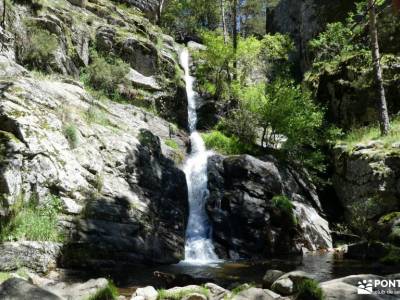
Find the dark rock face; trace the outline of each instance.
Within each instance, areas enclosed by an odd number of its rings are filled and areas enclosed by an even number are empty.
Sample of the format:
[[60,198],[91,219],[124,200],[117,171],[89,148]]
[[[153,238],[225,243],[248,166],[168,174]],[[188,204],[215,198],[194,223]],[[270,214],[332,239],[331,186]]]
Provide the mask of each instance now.
[[121,2],[126,2],[124,3],[130,4],[136,7],[146,14],[147,17],[153,20],[157,20],[159,13],[159,2],[161,1],[153,0],[121,0]]
[[[262,258],[277,254],[290,253],[299,253],[302,246],[309,249],[328,248],[332,246],[328,224],[318,213],[320,205],[313,186],[305,181],[294,171],[281,166],[273,157],[267,157],[263,161],[250,156],[245,155],[231,157],[213,156],[209,159],[208,170],[210,195],[207,207],[213,228],[214,243],[219,256],[223,258]],[[298,224],[293,226],[289,220],[280,217],[271,204],[271,199],[276,195],[285,195],[292,199]]]
[[[378,111],[376,105],[376,92],[374,88],[372,73],[366,69],[354,67],[359,57],[354,56],[340,62],[334,70],[326,70],[322,71],[315,77],[313,75],[306,79],[311,87],[312,85],[316,90],[317,101],[327,106],[327,118],[341,128],[347,130],[353,127],[363,126],[374,123],[378,118]],[[400,97],[400,92],[398,88],[400,84],[400,79],[395,75],[400,73],[400,58],[397,58],[390,62],[382,59],[382,65],[384,70],[385,88],[386,95],[389,111],[394,114],[400,110],[400,104],[398,100]]]
[[368,218],[376,219],[385,214],[395,211],[399,211],[400,205],[400,157],[398,152],[395,147],[390,151],[385,150],[383,146],[378,143],[371,142],[369,145],[357,145],[355,149],[350,152],[346,147],[337,146],[334,150],[335,173],[333,179],[334,186],[340,201],[346,209],[346,215],[349,220],[355,214],[361,214],[356,208],[362,204],[367,204],[364,213],[368,214]]
[[[67,246],[68,252],[63,260],[66,265],[99,263],[106,266],[115,264],[115,260],[122,260],[125,264],[141,262],[154,263],[175,263],[182,259],[184,254],[185,231],[188,211],[187,202],[188,197],[185,176],[183,172],[175,167],[172,161],[165,158],[161,152],[160,140],[149,131],[142,130],[139,137],[140,143],[136,150],[127,156],[125,165],[126,179],[131,189],[141,201],[148,205],[147,211],[132,211],[131,204],[128,199],[120,198],[108,199],[104,196],[88,203],[85,209],[85,218],[79,220],[73,242]],[[81,252],[94,254],[88,260],[87,254],[82,257],[74,255]]]

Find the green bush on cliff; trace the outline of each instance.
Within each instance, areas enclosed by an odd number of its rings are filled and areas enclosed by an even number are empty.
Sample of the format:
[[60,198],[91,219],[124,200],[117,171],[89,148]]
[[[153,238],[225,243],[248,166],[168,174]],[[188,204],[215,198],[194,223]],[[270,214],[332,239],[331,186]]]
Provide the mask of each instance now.
[[83,70],[81,77],[83,82],[96,90],[101,90],[108,96],[112,98],[118,98],[119,94],[118,91],[119,85],[127,83],[126,76],[129,71],[129,65],[124,62],[120,59],[112,56],[106,57],[101,56],[94,51],[92,51],[91,63],[88,67]]
[[58,47],[58,41],[57,36],[43,29],[37,28],[32,25],[33,29],[29,32],[27,41],[24,45],[22,49],[22,60],[24,64],[31,68],[36,69],[43,70],[47,70],[48,66],[52,62],[54,53]]
[[236,155],[244,153],[252,154],[256,152],[251,145],[240,142],[238,138],[234,136],[228,136],[221,132],[217,130],[212,131],[207,133],[203,133],[202,136],[206,146],[208,150],[209,149],[215,150],[223,154],[228,155]]
[[77,147],[79,142],[79,139],[78,130],[75,124],[70,123],[70,124],[65,125],[63,129],[64,134],[68,141],[70,145],[73,149]]
[[63,241],[63,236],[57,227],[57,216],[61,210],[61,202],[59,198],[52,196],[47,199],[38,205],[35,201],[31,201],[27,204],[21,203],[22,199],[13,207],[11,220],[1,226],[1,231],[0,240],[5,241],[23,240],[32,241]]
[[310,279],[305,279],[307,280],[302,281],[298,284],[297,284],[296,288],[298,292],[295,298],[297,300],[321,300],[325,299],[323,291],[320,287],[318,282],[314,280]]
[[298,220],[294,214],[294,206],[290,199],[286,196],[282,195],[277,195],[279,196],[274,196],[271,201],[272,208],[276,209],[280,215],[288,220],[292,226],[296,226],[298,224]]

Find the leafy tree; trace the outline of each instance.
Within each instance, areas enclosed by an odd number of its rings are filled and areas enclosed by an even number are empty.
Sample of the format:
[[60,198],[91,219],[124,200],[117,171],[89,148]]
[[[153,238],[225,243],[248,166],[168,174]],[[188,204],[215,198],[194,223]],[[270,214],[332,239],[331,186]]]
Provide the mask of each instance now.
[[198,37],[202,30],[216,30],[220,24],[220,5],[219,0],[169,0],[164,6],[164,11],[162,15],[160,23],[164,27],[166,31],[173,35],[178,39],[183,40],[187,37]]

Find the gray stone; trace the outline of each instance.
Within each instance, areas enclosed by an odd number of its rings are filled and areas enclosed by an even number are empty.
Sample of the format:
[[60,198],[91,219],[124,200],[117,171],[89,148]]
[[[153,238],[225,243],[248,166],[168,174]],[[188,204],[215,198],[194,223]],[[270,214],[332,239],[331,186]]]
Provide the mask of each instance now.
[[269,290],[265,289],[256,288],[252,287],[252,288],[247,289],[239,293],[232,298],[232,300],[272,300],[281,299],[281,296]]
[[160,87],[155,78],[151,76],[147,77],[145,76],[133,69],[130,69],[130,71],[128,75],[127,74],[127,79],[135,85],[151,90],[160,90],[161,87]]
[[225,298],[230,296],[231,292],[213,283],[208,283],[206,284],[205,285],[205,289],[206,288],[210,291],[211,297],[210,295],[211,300],[220,300],[225,299]]
[[293,281],[289,278],[279,278],[272,284],[271,289],[276,292],[283,295],[292,295],[294,292],[294,285]]
[[87,4],[87,0],[68,0],[71,4],[84,8],[85,8]]
[[280,277],[285,273],[279,270],[268,270],[264,276],[263,279],[263,288],[270,288],[273,283]]
[[19,242],[8,242],[0,244],[0,271],[11,271],[23,267],[25,267],[39,273],[46,273],[51,269],[56,267],[57,261],[61,253],[62,245],[58,243],[46,242],[38,242],[23,241]]
[[192,293],[188,295],[186,295],[186,296],[181,299],[183,300],[207,300],[207,297],[205,295],[197,293]]
[[100,291],[106,288],[108,284],[108,280],[102,278],[97,279],[92,279],[84,283],[77,283],[71,284],[64,282],[52,283],[48,283],[40,287],[58,296],[63,299],[70,299],[83,300],[88,299],[95,294]]
[[158,296],[158,293],[153,286],[148,286],[143,288],[138,288],[133,296],[134,297],[142,297],[143,299],[144,300],[157,300]]
[[17,278],[11,278],[3,282],[0,286],[0,299],[7,300],[61,300],[61,298],[54,294],[48,291],[31,284],[25,280]]
[[297,284],[301,283],[304,280],[309,279],[313,279],[316,277],[315,276],[302,271],[292,271],[281,276],[272,284],[271,289],[276,292],[283,295],[290,295],[296,292],[295,288]]

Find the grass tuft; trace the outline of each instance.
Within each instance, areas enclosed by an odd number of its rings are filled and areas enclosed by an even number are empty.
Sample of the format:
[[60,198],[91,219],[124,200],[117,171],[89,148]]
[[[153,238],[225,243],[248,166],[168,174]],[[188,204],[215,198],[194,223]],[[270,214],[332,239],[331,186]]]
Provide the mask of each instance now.
[[356,145],[361,144],[366,144],[369,142],[373,141],[382,143],[383,148],[391,148],[393,144],[400,141],[400,117],[397,117],[392,120],[391,125],[391,129],[388,135],[384,136],[381,136],[379,126],[377,125],[365,127],[354,129],[344,136],[341,140],[337,141],[337,144],[343,144],[347,146],[350,151],[354,149]]
[[94,295],[90,296],[87,300],[113,300],[117,299],[119,295],[118,290],[114,284],[113,282],[109,281],[107,286],[104,288],[96,292]]
[[57,217],[61,209],[61,202],[59,198],[52,196],[44,202],[40,204],[36,204],[31,201],[30,203],[14,207],[13,210],[11,219],[6,223],[1,224],[1,228],[0,241],[48,241],[61,242],[65,239],[57,226]]

